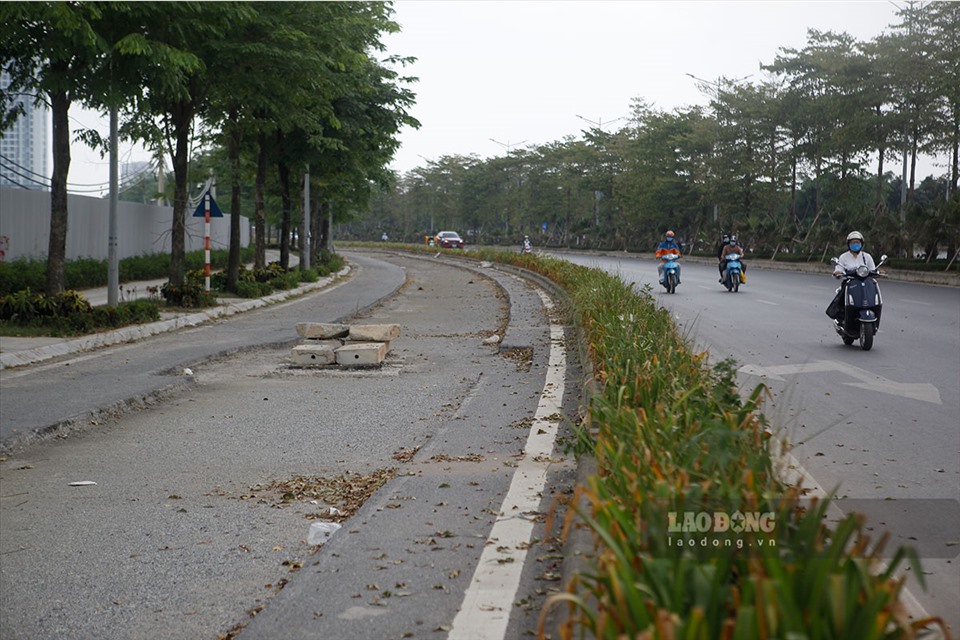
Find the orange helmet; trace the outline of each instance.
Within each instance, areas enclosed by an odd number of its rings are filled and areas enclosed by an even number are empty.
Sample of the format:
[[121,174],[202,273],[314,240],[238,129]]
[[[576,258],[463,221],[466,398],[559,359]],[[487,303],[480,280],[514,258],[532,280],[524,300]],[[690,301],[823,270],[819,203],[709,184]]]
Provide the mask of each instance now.
[[674,233],[672,230],[668,230],[666,233],[666,237],[669,238],[673,238],[675,234]]

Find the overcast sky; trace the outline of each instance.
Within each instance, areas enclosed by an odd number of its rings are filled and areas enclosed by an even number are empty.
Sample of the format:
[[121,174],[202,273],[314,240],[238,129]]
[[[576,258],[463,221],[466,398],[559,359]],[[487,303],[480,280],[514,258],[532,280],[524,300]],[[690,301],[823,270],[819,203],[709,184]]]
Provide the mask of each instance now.
[[[410,86],[417,96],[410,113],[422,123],[419,130],[404,128],[393,168],[402,173],[445,155],[472,155],[485,159],[518,148],[582,136],[582,130],[599,124],[608,131],[622,124],[637,97],[665,110],[709,102],[690,74],[714,82],[718,77],[764,79],[759,65],[772,63],[781,48],[804,48],[808,29],[848,33],[861,41],[872,39],[897,22],[896,6],[887,0],[757,1],[522,0],[510,1],[396,0],[394,18],[403,31],[384,38],[388,53],[418,58],[402,72],[420,79]],[[78,184],[107,183],[107,161],[75,147],[69,182]],[[76,112],[73,125],[99,126],[96,115]],[[122,146],[121,157],[142,158],[144,153]],[[946,171],[928,164],[926,172],[940,174]]]

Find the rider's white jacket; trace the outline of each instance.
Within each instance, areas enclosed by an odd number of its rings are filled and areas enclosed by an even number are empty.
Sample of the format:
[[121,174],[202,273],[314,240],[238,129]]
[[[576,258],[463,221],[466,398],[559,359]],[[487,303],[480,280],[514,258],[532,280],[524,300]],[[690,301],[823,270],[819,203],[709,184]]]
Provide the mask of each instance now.
[[876,270],[876,266],[874,260],[870,254],[861,250],[858,254],[848,251],[840,255],[838,259],[838,263],[835,267],[834,272],[835,275],[843,275],[846,270],[854,269],[862,264],[865,265],[872,271]]

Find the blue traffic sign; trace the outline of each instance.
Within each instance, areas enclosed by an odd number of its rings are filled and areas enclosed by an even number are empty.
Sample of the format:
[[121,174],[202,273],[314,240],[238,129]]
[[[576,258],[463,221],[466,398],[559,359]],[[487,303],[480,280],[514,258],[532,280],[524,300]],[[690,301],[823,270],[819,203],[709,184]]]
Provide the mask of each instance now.
[[223,214],[209,190],[204,195],[194,213],[192,217],[205,217],[205,199],[208,195],[210,198],[210,214],[211,218],[218,217],[216,218],[223,217]]

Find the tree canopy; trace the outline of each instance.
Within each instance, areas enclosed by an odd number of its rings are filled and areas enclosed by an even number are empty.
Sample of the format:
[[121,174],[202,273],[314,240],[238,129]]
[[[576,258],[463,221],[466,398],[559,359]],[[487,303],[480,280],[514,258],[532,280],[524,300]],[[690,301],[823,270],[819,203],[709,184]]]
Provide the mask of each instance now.
[[[511,151],[505,158],[443,157],[398,177],[395,191],[379,193],[369,212],[348,228],[356,237],[377,238],[384,230],[393,239],[417,240],[436,228],[437,219],[474,242],[515,244],[526,234],[548,244],[648,251],[667,228],[674,229],[689,249],[709,251],[723,232],[738,233],[751,250],[769,255],[784,251],[819,258],[828,246],[836,246],[851,228],[862,228],[875,250],[903,256],[914,252],[955,254],[960,238],[960,207],[957,194],[960,139],[960,56],[956,34],[960,29],[960,3],[911,3],[897,15],[900,22],[872,41],[861,42],[847,34],[811,30],[802,49],[781,48],[751,81],[720,77],[717,82],[699,83],[710,104],[662,111],[637,96],[629,120],[616,131],[586,130],[580,137]],[[916,161],[921,152],[950,158],[943,175],[918,178]]]

